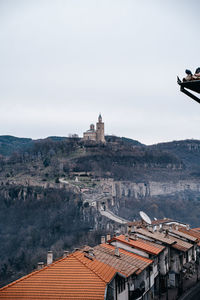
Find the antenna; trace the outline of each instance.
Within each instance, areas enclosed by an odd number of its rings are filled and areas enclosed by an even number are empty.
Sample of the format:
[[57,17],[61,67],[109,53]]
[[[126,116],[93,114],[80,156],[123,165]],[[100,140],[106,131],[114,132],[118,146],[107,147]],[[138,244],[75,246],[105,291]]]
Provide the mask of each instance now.
[[150,225],[151,225],[152,221],[151,223],[151,220],[147,214],[142,211],[139,212],[139,213],[142,220],[146,223]]

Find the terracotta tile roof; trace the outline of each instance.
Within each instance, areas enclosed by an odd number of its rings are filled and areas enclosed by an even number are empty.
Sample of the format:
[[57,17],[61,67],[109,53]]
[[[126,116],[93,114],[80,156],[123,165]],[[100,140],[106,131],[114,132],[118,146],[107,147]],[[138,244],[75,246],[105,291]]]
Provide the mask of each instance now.
[[187,229],[183,227],[179,227],[179,231],[183,232],[184,233],[189,234],[189,235],[194,237],[200,241],[200,232],[196,231],[198,230],[192,229]]
[[[136,272],[136,274],[138,274],[140,273],[151,264],[153,263],[153,260],[140,256],[136,254],[123,249],[119,248],[119,251],[120,255],[124,255],[130,257],[131,257],[131,263],[135,265],[138,269]],[[106,248],[112,250],[113,256],[114,254],[115,246],[107,244],[101,244],[101,246]]]
[[129,237],[128,241],[124,235],[120,235],[120,236],[113,237],[113,238],[111,241],[115,240],[121,242],[130,246],[134,248],[136,248],[144,251],[150,254],[157,255],[165,249],[165,247],[161,245],[158,245],[152,242],[146,241],[140,238],[139,238],[136,240],[132,239],[134,238]]
[[142,221],[140,220],[136,221],[130,222],[129,221],[127,225],[130,226],[141,226],[142,225]]
[[193,230],[198,231],[200,231],[200,228],[193,228]]
[[141,238],[141,240],[144,240],[142,241],[151,246],[152,245],[157,248],[161,250],[161,252],[164,248],[165,250],[165,246],[164,246],[160,244],[158,244],[154,242],[149,241],[145,239]]
[[110,266],[102,262],[97,260],[94,256],[88,256],[82,252],[77,251],[77,252],[74,253],[74,256],[82,262],[86,266],[93,271],[103,280],[107,283],[109,283],[116,273],[118,271],[111,266]]
[[160,242],[162,242],[168,245],[170,245],[174,244],[174,241],[170,239],[169,235],[167,236],[164,235],[166,234],[157,231],[153,232],[150,232],[146,229],[138,228],[140,229],[136,229],[136,233],[143,235],[147,237],[151,238]]
[[105,289],[108,282],[112,279],[116,272],[115,269],[95,259],[92,260],[85,257],[83,253],[78,251],[66,257],[52,264],[30,274],[0,289],[0,299],[74,299],[86,299],[84,300],[104,299]]
[[200,247],[200,228],[194,228],[189,230],[193,230],[191,231],[195,233],[195,237],[197,237],[199,241],[197,245]]
[[172,248],[185,252],[189,250],[189,249],[193,247],[193,244],[186,242],[178,238],[171,236],[170,235],[170,239],[176,242],[176,243],[172,245]]
[[[189,230],[185,229],[185,231],[179,230],[175,230],[170,228],[169,230],[169,234],[171,234],[171,233],[177,236],[179,236],[183,238],[193,242],[197,241],[197,239],[198,238],[194,237],[194,235],[189,234]],[[180,226],[179,228],[181,228]]]
[[186,226],[187,224],[183,222],[178,221],[173,219],[168,218],[164,218],[164,219],[157,220],[153,220],[152,223],[152,225],[164,224],[169,225],[171,225],[184,226],[182,225]]
[[141,233],[156,240],[160,241],[171,246],[176,249],[182,251],[186,251],[190,249],[193,245],[190,243],[184,241],[177,237],[170,235],[170,230],[167,236],[163,233],[157,232],[157,231],[152,233],[147,230],[143,229],[138,229],[137,232]]
[[[168,218],[163,218],[165,219],[156,220],[152,220],[152,225],[164,224],[169,222],[173,222],[173,220]],[[143,225],[143,224],[142,220],[138,220],[138,221],[129,222],[128,225],[129,226],[139,226]]]
[[153,220],[152,221],[152,225],[164,224],[169,222],[173,222],[173,220],[168,218],[163,218],[165,219]]
[[115,255],[115,251],[113,249],[109,249],[105,247],[101,245],[96,246],[92,249],[94,249],[94,254],[96,259],[102,262],[111,266],[118,271],[118,272],[127,277],[135,273],[140,269],[133,263],[133,259],[130,258],[123,254],[119,256],[119,257]]

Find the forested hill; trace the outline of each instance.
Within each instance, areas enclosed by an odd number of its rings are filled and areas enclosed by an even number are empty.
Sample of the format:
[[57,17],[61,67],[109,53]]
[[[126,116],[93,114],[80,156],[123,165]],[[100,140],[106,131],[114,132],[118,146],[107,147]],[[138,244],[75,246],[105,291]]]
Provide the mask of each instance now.
[[[44,161],[52,160],[56,156],[63,157],[65,167],[71,169],[71,171],[95,171],[96,166],[98,170],[99,176],[113,176],[119,179],[126,179],[126,172],[128,166],[129,170],[129,175],[135,179],[136,177],[140,180],[142,173],[141,166],[145,167],[148,173],[155,169],[163,171],[167,165],[169,170],[173,164],[173,169],[182,169],[181,176],[200,176],[200,140],[190,140],[174,141],[147,146],[137,141],[124,137],[106,136],[107,145],[98,145],[94,143],[85,143],[79,138],[57,137],[49,137],[45,139],[33,140],[29,138],[19,138],[11,136],[0,136],[0,155],[10,157],[14,160],[20,157],[26,156],[26,159],[40,155]],[[65,163],[72,154],[74,158],[70,157],[70,162],[73,162],[73,168]],[[115,176],[118,171],[122,176]],[[137,166],[138,171],[134,172]]]
[[26,138],[20,138],[12,136],[6,135],[2,135],[4,136],[0,136],[0,154],[6,156],[10,156],[12,153],[22,151],[29,148],[33,145],[33,143],[32,139]]
[[[9,156],[16,152],[17,152],[25,151],[31,148],[37,140],[34,140],[30,138],[21,138],[8,135],[4,135],[0,136],[0,154],[5,156]],[[52,140],[53,141],[59,141],[67,139],[68,138],[62,137],[56,137],[53,136],[48,138]]]
[[[8,135],[3,135],[1,136],[0,137],[0,154],[5,156],[9,156],[13,154],[13,153],[25,151],[29,149],[34,146],[35,143],[45,141],[47,140],[53,142],[66,141],[70,141],[74,142],[74,139],[72,138],[67,137],[51,136],[44,139],[32,140],[34,139],[28,138],[21,138]],[[121,142],[119,143],[135,146],[141,146],[144,145],[137,141],[128,138],[122,137],[122,138],[115,136],[106,136],[106,141],[109,142]],[[75,141],[80,141],[80,138],[76,138]]]
[[[91,172],[93,176],[101,178],[113,178],[116,180],[134,180],[138,181],[151,180],[160,180],[160,178],[169,178],[169,170],[172,170],[170,176],[187,176],[184,164],[178,156],[168,151],[164,151],[159,149],[148,147],[136,141],[126,138],[122,138],[111,136],[106,136],[107,144],[97,144],[93,142],[85,142],[78,138],[73,138],[51,137],[39,140],[21,139],[6,136],[0,137],[3,142],[0,145],[0,152],[3,156],[1,160],[1,165],[4,165],[1,175],[9,176],[13,178],[27,176],[37,177],[40,181],[48,172],[48,179],[52,179],[56,176],[66,175],[70,172]],[[5,162],[5,155],[7,157]]]
[[200,140],[189,139],[187,140],[175,141],[163,143],[161,143],[154,145],[150,146],[149,148],[153,150],[158,150],[163,151],[174,154],[175,155],[181,159],[184,163],[186,166],[191,167],[197,168],[200,163]]

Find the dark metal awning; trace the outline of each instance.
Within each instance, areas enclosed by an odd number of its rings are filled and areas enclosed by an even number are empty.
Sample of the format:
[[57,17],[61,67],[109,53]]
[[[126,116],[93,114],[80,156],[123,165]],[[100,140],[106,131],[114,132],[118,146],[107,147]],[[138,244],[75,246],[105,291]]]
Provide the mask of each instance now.
[[198,93],[200,93],[200,80],[194,80],[192,81],[185,81],[181,82],[180,80],[180,83],[178,82],[182,88],[186,88]]
[[200,93],[200,80],[186,81],[181,81],[178,76],[177,78],[177,82],[180,86],[180,91],[184,93],[188,96],[190,97],[199,103],[200,103],[200,98],[199,98],[187,90],[195,91],[193,92]]

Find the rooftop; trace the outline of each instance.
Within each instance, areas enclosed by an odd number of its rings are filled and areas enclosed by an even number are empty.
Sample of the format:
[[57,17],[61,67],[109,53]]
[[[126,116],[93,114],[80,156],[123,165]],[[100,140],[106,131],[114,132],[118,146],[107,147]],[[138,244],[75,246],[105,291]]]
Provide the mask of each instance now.
[[136,229],[136,233],[143,235],[147,237],[151,238],[160,242],[162,242],[168,245],[171,245],[175,243],[175,242],[170,239],[169,236],[167,236],[163,233],[157,231],[151,232],[146,229],[140,228],[138,229]]
[[[123,249],[119,248],[119,252],[121,257],[129,261],[130,261],[129,256],[131,259],[131,263],[135,265],[138,269],[136,272],[136,274],[138,274],[140,273],[152,263],[153,263],[153,260],[146,258],[143,257],[128,251]],[[112,250],[113,256],[114,254],[115,246],[107,244],[101,244],[101,246],[106,248]],[[127,257],[128,255],[128,259]]]
[[169,223],[167,222],[171,222],[174,220],[167,218],[163,218],[165,219],[153,220],[152,223],[153,225],[162,224]]
[[193,230],[198,231],[200,231],[200,228],[193,228]]
[[[152,225],[167,224],[169,223],[174,224],[180,224],[185,225],[187,224],[179,221],[178,221],[168,218],[162,218],[164,219],[152,220]],[[137,220],[137,221],[130,222],[129,221],[128,226],[140,226],[144,225],[143,221],[141,220]]]
[[94,254],[96,259],[114,268],[123,275],[127,277],[135,273],[140,270],[139,269],[138,266],[135,265],[130,257],[128,258],[126,255],[122,254],[120,256],[116,256],[115,254],[115,250],[110,248],[110,249],[100,245],[93,247],[94,251]]
[[110,240],[113,241],[115,240],[121,242],[130,246],[133,248],[136,248],[144,251],[150,254],[157,255],[165,249],[165,247],[161,245],[158,245],[152,242],[146,241],[140,238],[134,239],[131,236],[127,237],[123,235],[118,236],[114,237]]
[[[193,245],[192,244],[182,240],[181,237],[176,237],[169,234],[172,232],[173,232],[173,230],[169,229],[167,236],[165,233],[159,232],[149,232],[148,230],[144,229],[137,229],[137,232],[151,238],[156,240],[160,242],[162,242],[171,246],[175,249],[182,251],[186,251],[190,249]],[[182,235],[180,231],[180,236]],[[176,233],[179,231],[175,231]],[[190,237],[191,239],[191,236]]]
[[177,236],[181,236],[180,237],[188,240],[192,242],[196,242],[197,240],[197,238],[193,235],[192,235],[188,232],[190,231],[186,229],[185,231],[179,230],[175,230],[170,228],[169,231],[169,233],[171,233]]
[[[173,220],[168,218],[163,218],[165,219],[156,220],[152,220],[152,225],[162,224],[170,222],[174,221]],[[128,225],[131,226],[140,226],[144,223],[143,222],[142,220],[136,220],[138,221],[129,222]]]
[[189,249],[193,247],[193,244],[186,242],[180,239],[173,236],[170,236],[170,239],[175,242],[177,242],[171,246],[173,247],[173,248],[184,252],[189,250]]
[[179,227],[179,231],[183,232],[184,233],[189,234],[189,235],[194,237],[200,241],[200,232],[194,229],[187,229],[183,227]]
[[105,289],[107,284],[113,277],[116,273],[115,269],[95,259],[91,260],[86,257],[80,251],[76,251],[68,256],[38,271],[36,271],[0,289],[0,299],[74,299],[83,299],[90,300],[99,299],[104,299]]
[[92,248],[87,246],[83,249],[74,252],[68,256],[57,261],[39,270],[35,271],[8,285],[0,289],[0,299],[74,299],[97,300],[104,299],[107,284],[112,280],[117,273],[122,276],[127,277],[133,274],[139,274],[153,262],[153,261],[122,249],[119,249],[119,255],[116,255],[114,246],[106,244],[102,244]]

